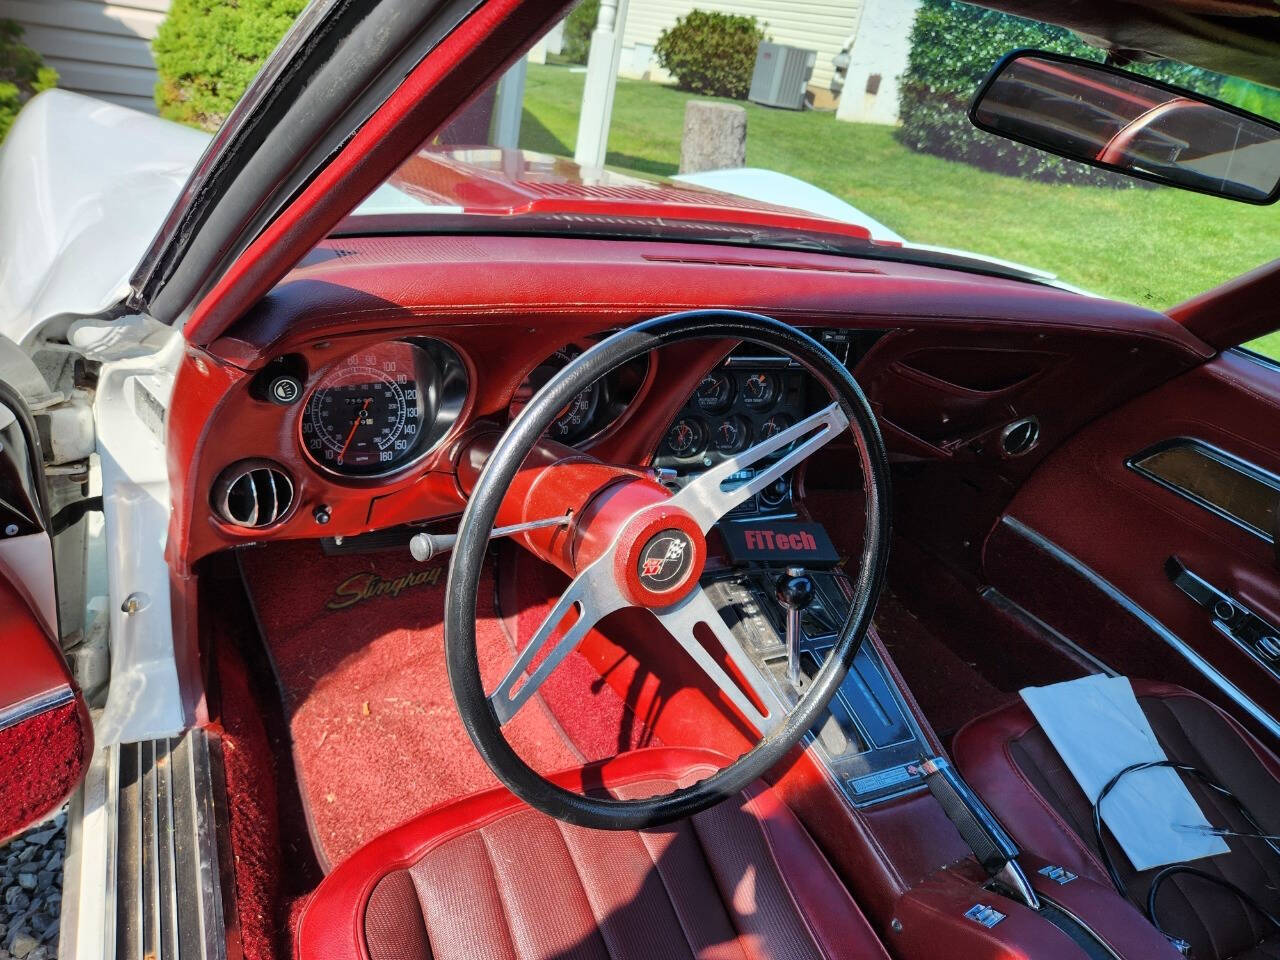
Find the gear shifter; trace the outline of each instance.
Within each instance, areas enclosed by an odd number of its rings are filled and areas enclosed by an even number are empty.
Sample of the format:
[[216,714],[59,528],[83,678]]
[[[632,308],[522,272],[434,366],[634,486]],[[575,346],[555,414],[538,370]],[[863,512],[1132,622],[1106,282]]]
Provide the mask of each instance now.
[[812,600],[814,591],[813,581],[807,576],[803,568],[794,566],[787,568],[776,584],[776,599],[787,611],[785,638],[787,653],[787,675],[789,681],[796,691],[800,690],[802,675],[800,663],[800,643],[803,638],[801,619],[802,613]]

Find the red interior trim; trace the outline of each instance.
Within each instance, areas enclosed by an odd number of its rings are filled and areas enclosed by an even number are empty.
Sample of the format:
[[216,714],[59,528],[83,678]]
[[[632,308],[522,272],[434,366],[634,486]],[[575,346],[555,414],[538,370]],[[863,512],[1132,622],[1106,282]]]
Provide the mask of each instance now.
[[57,643],[47,632],[34,612],[12,583],[0,574],[0,627],[4,640],[4,667],[0,671],[0,712],[21,703],[71,686],[70,676]]
[[[92,754],[93,733],[82,697],[75,688],[55,639],[49,636],[33,612],[6,577],[0,576],[0,633],[4,640],[5,666],[0,672],[0,711],[14,709],[16,716],[0,729],[0,843],[57,807],[78,784]],[[24,704],[37,711],[28,717],[20,712]],[[39,702],[49,702],[47,709],[38,710]]]
[[1190,332],[1218,349],[1225,349],[1245,343],[1280,328],[1280,259],[1276,259],[1171,308],[1167,313]]

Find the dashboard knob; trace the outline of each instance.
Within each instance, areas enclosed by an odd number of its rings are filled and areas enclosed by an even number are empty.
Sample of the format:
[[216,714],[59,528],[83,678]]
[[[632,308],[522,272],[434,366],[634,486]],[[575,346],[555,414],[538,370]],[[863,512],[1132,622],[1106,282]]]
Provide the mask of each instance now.
[[267,397],[275,404],[285,406],[291,405],[298,400],[302,392],[302,383],[297,377],[290,374],[281,374],[271,379],[267,387]]

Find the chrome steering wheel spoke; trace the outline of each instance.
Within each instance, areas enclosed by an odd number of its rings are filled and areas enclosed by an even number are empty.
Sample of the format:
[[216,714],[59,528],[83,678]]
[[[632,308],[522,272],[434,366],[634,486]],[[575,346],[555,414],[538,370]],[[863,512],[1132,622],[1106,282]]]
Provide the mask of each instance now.
[[[828,406],[767,439],[748,448],[692,479],[672,499],[670,504],[691,514],[705,534],[724,515],[781,477],[830,441],[848,429],[849,421],[838,403],[832,401]],[[726,491],[721,485],[732,476],[791,444],[795,445],[777,460],[755,474],[748,480]]]
[[[722,692],[753,726],[762,737],[768,735],[784,721],[788,709],[766,677],[761,674],[708,595],[699,585],[671,607],[652,611],[659,621]],[[701,624],[710,631],[750,690],[755,702],[716,660],[696,636],[695,629]]]
[[[500,725],[507,724],[597,622],[616,610],[630,605],[613,578],[616,542],[571,582],[495,689],[486,695]],[[769,485],[848,428],[848,420],[838,403],[832,403],[818,412],[693,478],[668,503],[689,513],[705,534],[728,511]],[[659,621],[763,737],[785,718],[786,706],[748,656],[701,587],[696,586],[684,598],[668,607],[652,610]],[[710,630],[754,695],[754,701],[711,655],[694,634],[699,623]],[[745,482],[726,492],[721,484],[734,474],[791,445],[791,449]],[[557,629],[568,623],[554,642]]]
[[[487,697],[500,725],[506,725],[595,624],[612,612],[628,605],[615,584],[612,575],[613,551],[610,550],[586,568],[571,582],[498,685]],[[530,667],[549,644],[558,628],[568,621],[569,625],[530,672]],[[575,612],[577,617],[571,620],[570,614]]]

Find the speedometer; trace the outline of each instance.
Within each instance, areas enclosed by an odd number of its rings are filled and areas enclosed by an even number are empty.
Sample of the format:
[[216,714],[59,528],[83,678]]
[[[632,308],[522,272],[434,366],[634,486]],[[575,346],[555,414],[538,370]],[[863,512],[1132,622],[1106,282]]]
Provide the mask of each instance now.
[[[421,345],[404,341],[386,341],[352,355],[328,371],[315,386],[305,406],[300,427],[304,449],[318,465],[345,475],[367,476],[388,473],[412,463],[431,448],[458,414],[465,391],[465,375],[455,352],[440,344]],[[461,376],[461,397],[456,381]],[[441,422],[451,408],[452,416]]]

